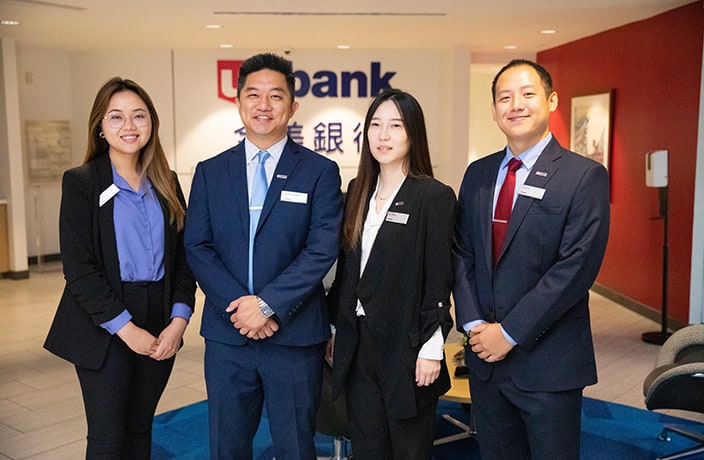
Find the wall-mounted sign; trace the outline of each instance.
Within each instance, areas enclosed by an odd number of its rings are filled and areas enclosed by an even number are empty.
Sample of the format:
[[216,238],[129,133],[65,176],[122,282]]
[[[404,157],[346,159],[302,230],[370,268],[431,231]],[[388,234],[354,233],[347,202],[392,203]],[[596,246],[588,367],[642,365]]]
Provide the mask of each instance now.
[[[368,72],[360,70],[348,71],[318,70],[311,73],[304,70],[296,70],[294,74],[296,78],[295,98],[302,98],[308,96],[321,99],[342,98],[351,98],[368,99],[382,90],[391,87],[391,80],[396,75],[395,71],[382,72],[381,62],[371,62]],[[302,125],[295,121],[288,127],[288,134],[295,141],[306,146],[319,153],[327,155],[336,154],[360,154],[361,148],[363,119],[351,119],[345,114],[334,115],[328,112],[325,117],[317,119],[309,125]],[[237,79],[244,60],[217,60],[218,97],[234,103],[237,93]],[[244,127],[233,130],[241,142],[245,135]],[[350,164],[356,164],[356,157]]]
[[26,124],[29,177],[31,183],[60,181],[64,171],[72,166],[70,122],[66,121],[27,121]]
[[[294,70],[296,81],[295,97],[300,98],[308,95],[318,98],[348,98],[352,97],[363,98],[372,97],[384,89],[392,87],[391,80],[396,74],[395,70],[382,73],[381,62],[371,62],[369,72],[361,70],[347,71],[320,70],[313,72],[312,76],[304,70]],[[234,102],[237,92],[237,81],[240,67],[244,61],[240,60],[217,60],[218,98]]]

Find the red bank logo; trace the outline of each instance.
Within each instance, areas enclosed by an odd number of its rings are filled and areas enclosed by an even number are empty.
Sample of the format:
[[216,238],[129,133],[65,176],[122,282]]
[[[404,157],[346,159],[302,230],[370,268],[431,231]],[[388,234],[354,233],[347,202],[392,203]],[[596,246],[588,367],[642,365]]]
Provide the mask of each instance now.
[[[296,82],[295,97],[299,98],[308,95],[318,98],[351,98],[356,92],[356,97],[363,98],[374,96],[381,90],[391,87],[391,80],[397,72],[382,72],[380,62],[371,62],[369,72],[359,70],[351,72],[347,71],[337,72],[330,70],[321,70],[316,72],[311,76],[303,70],[295,70]],[[239,71],[244,61],[238,60],[217,60],[218,80],[218,97],[234,103],[237,93],[237,83]]]
[[234,103],[237,92],[237,81],[240,68],[244,61],[240,60],[218,60],[217,63],[218,93],[218,97],[222,99],[227,100]]

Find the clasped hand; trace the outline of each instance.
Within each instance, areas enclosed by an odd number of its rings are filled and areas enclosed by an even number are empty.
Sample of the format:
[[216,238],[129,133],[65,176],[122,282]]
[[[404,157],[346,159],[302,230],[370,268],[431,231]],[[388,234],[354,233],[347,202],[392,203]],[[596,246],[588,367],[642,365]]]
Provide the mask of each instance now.
[[257,297],[253,295],[245,295],[231,302],[228,306],[225,311],[231,314],[230,319],[235,328],[239,329],[241,335],[246,335],[248,338],[256,340],[268,338],[278,331],[279,325],[273,318],[268,318],[261,313]]
[[504,336],[499,323],[480,323],[472,328],[469,332],[469,345],[474,353],[481,359],[487,362],[496,362],[504,359],[511,350],[513,346]]
[[171,322],[161,333],[158,338],[154,336],[146,330],[136,325],[131,321],[125,324],[117,333],[121,340],[134,352],[141,355],[148,356],[159,361],[168,359],[174,356],[178,350],[187,325],[185,318],[174,317]]

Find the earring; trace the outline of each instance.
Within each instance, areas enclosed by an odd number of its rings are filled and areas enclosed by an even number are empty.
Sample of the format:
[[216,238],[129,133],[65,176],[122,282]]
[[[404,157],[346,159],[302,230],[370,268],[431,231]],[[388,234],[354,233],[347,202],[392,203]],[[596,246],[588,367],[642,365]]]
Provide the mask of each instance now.
[[99,137],[105,139],[105,136],[103,132],[102,131],[99,133]]

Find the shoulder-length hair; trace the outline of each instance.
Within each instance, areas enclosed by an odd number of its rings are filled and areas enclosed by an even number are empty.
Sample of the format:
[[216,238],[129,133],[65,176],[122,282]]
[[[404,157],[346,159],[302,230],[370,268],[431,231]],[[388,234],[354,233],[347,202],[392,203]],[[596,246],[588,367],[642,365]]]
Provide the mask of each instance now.
[[368,132],[372,118],[381,104],[387,101],[393,102],[399,111],[409,142],[409,149],[403,163],[404,171],[411,178],[433,177],[426,128],[422,108],[416,99],[408,93],[397,89],[386,89],[376,96],[372,101],[365,117],[363,139],[357,174],[354,185],[347,193],[347,201],[343,223],[343,246],[347,249],[353,249],[360,241],[365,218],[367,201],[376,184],[380,169],[380,165],[371,153],[368,136]]
[[159,193],[167,202],[171,224],[175,223],[178,230],[183,228],[185,217],[185,210],[178,199],[176,180],[170,169],[166,156],[158,135],[159,129],[159,118],[153,102],[147,92],[134,81],[115,76],[101,87],[96,96],[89,117],[88,137],[87,150],[83,162],[85,164],[97,157],[108,154],[110,146],[105,138],[101,137],[102,131],[101,123],[107,112],[111,98],[114,94],[125,91],[130,91],[136,94],[146,105],[151,119],[151,134],[149,140],[140,152],[137,167],[139,172],[145,174]]

